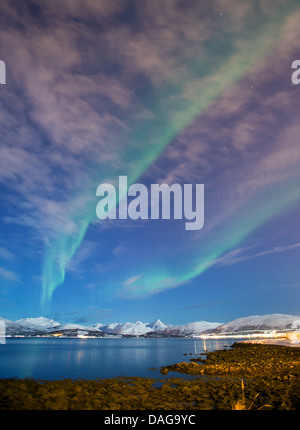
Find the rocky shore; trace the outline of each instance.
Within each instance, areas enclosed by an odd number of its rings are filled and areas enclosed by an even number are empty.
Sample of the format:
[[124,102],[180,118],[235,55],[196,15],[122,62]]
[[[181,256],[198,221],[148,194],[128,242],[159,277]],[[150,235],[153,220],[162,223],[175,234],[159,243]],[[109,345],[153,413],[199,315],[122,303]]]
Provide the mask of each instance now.
[[[236,343],[229,349],[211,352],[191,358],[191,362],[177,363],[159,369],[161,374],[168,375],[166,379],[134,378],[121,377],[112,379],[78,380],[39,381],[28,379],[0,379],[0,409],[27,410],[83,410],[87,409],[98,410],[175,410],[261,410],[265,409],[280,410],[300,410],[300,349],[286,346],[243,343]],[[182,374],[191,375],[189,379],[182,377]]]

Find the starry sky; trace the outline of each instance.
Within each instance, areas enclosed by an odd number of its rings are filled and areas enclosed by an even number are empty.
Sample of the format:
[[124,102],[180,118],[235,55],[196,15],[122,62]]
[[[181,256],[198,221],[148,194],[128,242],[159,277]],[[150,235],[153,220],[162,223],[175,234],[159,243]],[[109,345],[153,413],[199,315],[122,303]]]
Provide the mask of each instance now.
[[[299,59],[300,13],[299,1],[283,0],[228,1],[214,0],[113,0],[48,0],[32,1],[2,0],[0,7],[0,59],[6,63],[6,85],[0,85],[0,190],[0,316],[9,319],[44,316],[63,322],[75,322],[84,324],[135,321],[151,322],[158,318],[169,324],[182,324],[192,321],[226,322],[239,317],[272,313],[299,314],[300,265],[300,158],[299,87],[292,82],[292,61]],[[96,217],[97,185],[104,183],[117,184],[119,176],[127,176],[129,185],[140,182],[149,188],[153,184],[204,184],[204,227],[199,230],[185,230],[185,219],[100,219]]]

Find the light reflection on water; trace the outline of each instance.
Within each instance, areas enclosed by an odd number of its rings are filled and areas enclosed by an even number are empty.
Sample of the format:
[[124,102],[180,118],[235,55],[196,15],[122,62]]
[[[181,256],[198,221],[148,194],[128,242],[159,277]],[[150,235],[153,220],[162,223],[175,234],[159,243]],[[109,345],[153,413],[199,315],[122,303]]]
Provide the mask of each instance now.
[[188,338],[135,338],[117,339],[109,338],[85,339],[73,338],[69,339],[39,338],[7,338],[6,345],[0,345],[0,378],[7,378],[16,377],[21,378],[30,377],[30,378],[51,380],[63,378],[75,379],[80,378],[92,379],[97,378],[109,378],[119,376],[139,376],[163,379],[159,371],[160,367],[184,361],[189,362],[191,358],[195,358],[207,351],[222,349],[233,344],[237,339],[225,339],[207,340]]

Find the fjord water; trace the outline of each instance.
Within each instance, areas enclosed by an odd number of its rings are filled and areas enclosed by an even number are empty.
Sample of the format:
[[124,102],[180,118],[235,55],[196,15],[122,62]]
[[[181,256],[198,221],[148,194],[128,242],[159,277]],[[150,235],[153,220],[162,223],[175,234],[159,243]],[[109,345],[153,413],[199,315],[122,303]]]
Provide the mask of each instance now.
[[29,378],[49,380],[55,380],[63,378],[75,379],[80,378],[88,379],[101,378],[108,378],[120,376],[134,376],[158,378],[162,377],[159,371],[159,367],[189,360],[198,356],[197,354],[207,351],[222,349],[233,344],[234,340],[230,339],[207,340],[188,338],[91,338],[84,339],[76,338],[7,338],[5,344],[0,345],[0,378]]

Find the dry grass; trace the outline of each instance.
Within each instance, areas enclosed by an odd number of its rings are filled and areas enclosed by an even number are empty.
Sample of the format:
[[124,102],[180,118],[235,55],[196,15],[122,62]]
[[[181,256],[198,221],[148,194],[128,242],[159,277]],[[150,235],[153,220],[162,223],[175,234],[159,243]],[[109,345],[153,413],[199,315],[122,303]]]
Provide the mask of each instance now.
[[[245,398],[245,390],[244,381],[242,378],[241,382],[242,388],[242,399],[238,399],[238,400],[232,403],[232,410],[252,410],[253,408],[253,406],[256,400],[259,395],[259,393],[256,394],[251,402],[249,406],[247,406],[247,402],[248,403]],[[256,409],[259,410],[266,408],[272,408],[272,406],[267,404],[266,404],[258,408]]]

